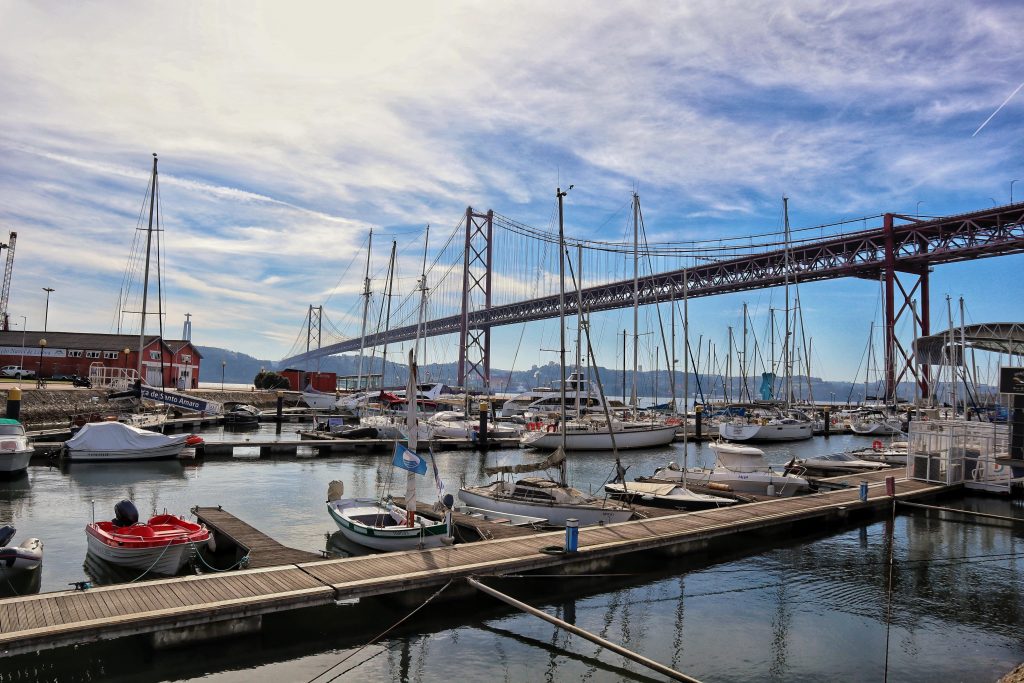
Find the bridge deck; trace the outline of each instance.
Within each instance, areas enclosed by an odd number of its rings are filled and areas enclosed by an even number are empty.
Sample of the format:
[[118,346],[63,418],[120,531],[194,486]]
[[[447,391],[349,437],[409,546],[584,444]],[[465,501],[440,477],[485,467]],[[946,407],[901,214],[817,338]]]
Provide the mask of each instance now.
[[[356,598],[441,585],[453,578],[555,568],[579,562],[608,559],[628,553],[701,541],[716,537],[813,518],[834,516],[841,511],[884,507],[888,501],[882,484],[871,485],[868,502],[859,502],[856,488],[691,513],[665,515],[658,518],[580,529],[579,553],[554,555],[541,552],[544,548],[563,543],[563,531],[451,546],[422,552],[414,551],[303,563],[210,575],[182,577],[141,583],[100,587],[84,591],[66,591],[0,600],[0,651],[12,654],[143,633],[154,632],[317,605],[327,605],[338,599]],[[897,480],[897,498],[923,498],[952,488],[915,481]]]

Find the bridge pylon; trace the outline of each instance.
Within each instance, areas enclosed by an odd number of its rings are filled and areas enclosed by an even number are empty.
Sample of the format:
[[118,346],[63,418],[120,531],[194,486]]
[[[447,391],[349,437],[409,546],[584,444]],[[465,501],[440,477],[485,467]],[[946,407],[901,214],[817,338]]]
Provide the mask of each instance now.
[[478,379],[484,389],[489,388],[490,364],[490,324],[471,326],[469,321],[471,312],[491,309],[491,277],[492,255],[493,210],[483,214],[474,212],[472,208],[467,206],[465,220],[465,244],[463,268],[462,305],[461,311],[458,380],[461,386],[466,387],[469,380]]
[[[911,344],[904,345],[896,334],[897,324],[904,319],[911,316],[914,336],[926,336],[930,334],[929,266],[927,262],[917,265],[905,265],[897,267],[898,246],[894,229],[894,214],[886,213],[883,218],[884,256],[881,272],[884,285],[885,311],[885,345],[886,399],[891,400],[896,398],[896,390],[901,381],[913,377],[918,385],[923,399],[929,396],[929,367],[916,365]],[[912,236],[915,250],[927,253],[928,243],[920,237]],[[914,220],[904,216],[898,216],[905,219]]]

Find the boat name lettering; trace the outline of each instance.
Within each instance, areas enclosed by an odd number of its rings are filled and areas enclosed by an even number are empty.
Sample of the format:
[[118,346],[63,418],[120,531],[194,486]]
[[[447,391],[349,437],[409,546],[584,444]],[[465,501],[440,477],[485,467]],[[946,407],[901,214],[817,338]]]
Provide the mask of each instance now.
[[188,408],[197,412],[205,412],[208,407],[208,402],[187,396],[174,394],[149,387],[141,387],[141,398],[155,400],[171,405],[181,407]]

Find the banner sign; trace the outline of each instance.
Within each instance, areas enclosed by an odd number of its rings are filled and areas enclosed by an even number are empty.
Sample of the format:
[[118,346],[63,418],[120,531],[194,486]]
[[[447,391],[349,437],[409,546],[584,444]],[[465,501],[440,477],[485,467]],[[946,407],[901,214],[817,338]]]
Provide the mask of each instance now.
[[211,408],[211,403],[194,397],[165,391],[153,387],[145,386],[141,386],[141,398],[156,401],[170,405],[187,409],[196,412],[217,412],[216,408]]
[[[40,354],[40,347],[26,347],[0,346],[0,355],[13,356],[38,357]],[[61,358],[67,357],[67,349],[45,348],[42,355],[47,358],[52,358],[56,357]]]
[[1006,394],[1024,394],[1024,368],[1018,367],[1000,367],[999,392]]

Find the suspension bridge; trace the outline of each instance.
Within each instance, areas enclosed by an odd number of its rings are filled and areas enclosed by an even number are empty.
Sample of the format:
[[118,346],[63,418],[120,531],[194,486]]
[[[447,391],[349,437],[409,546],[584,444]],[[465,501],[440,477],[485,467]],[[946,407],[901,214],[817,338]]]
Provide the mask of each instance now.
[[[565,297],[566,316],[633,307],[635,290],[639,304],[648,305],[772,287],[851,277],[880,281],[884,300],[884,372],[886,395],[892,395],[899,382],[913,378],[926,396],[929,388],[929,367],[914,364],[910,340],[897,336],[897,325],[907,318],[918,335],[930,335],[929,272],[937,265],[1024,252],[1024,202],[953,216],[925,219],[890,212],[870,218],[881,222],[877,227],[849,230],[867,219],[797,230],[786,240],[778,233],[700,242],[674,243],[642,243],[635,253],[633,243],[565,239],[573,292]],[[491,328],[559,317],[558,234],[529,227],[492,211],[481,213],[469,207],[429,266],[424,251],[422,272],[415,285],[390,311],[390,325],[323,345],[310,316],[306,350],[281,360],[284,365],[298,365],[328,356],[416,338],[421,295],[430,301],[420,334],[426,337],[459,334],[459,383],[490,384]],[[633,258],[642,260],[646,273],[633,280]]]

